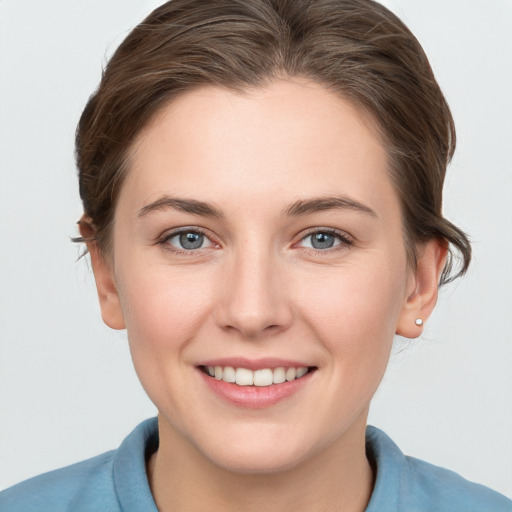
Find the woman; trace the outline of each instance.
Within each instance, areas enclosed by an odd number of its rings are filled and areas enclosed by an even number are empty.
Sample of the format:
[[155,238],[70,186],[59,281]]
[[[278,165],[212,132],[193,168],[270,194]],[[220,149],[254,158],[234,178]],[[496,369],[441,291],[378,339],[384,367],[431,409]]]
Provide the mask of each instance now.
[[[385,371],[394,335],[418,338],[436,302],[438,287],[466,271],[471,252],[465,234],[441,215],[441,195],[445,169],[454,151],[455,135],[451,115],[418,42],[396,17],[374,2],[195,2],[184,0],[165,3],[131,33],[111,59],[99,88],[85,108],[77,132],[77,158],[84,211],[79,228],[92,260],[103,319],[112,329],[127,329],[133,361],[142,384],[159,411],[159,418],[139,426],[117,451],[35,479],[5,492],[2,498],[8,510],[231,510],[289,509],[320,510],[511,510],[510,500],[454,474],[404,456],[384,433],[366,426],[369,403]],[[461,254],[461,269],[451,266],[454,252]]]

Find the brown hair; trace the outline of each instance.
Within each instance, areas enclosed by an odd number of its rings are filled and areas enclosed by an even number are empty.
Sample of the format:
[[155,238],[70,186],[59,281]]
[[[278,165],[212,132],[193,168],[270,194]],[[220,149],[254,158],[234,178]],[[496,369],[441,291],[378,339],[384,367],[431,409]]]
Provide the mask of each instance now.
[[[390,158],[390,173],[402,205],[405,241],[410,261],[416,263],[416,244],[435,238],[444,242],[450,250],[440,284],[448,282],[467,271],[471,256],[470,244],[465,234],[442,216],[442,191],[446,168],[455,150],[455,131],[452,116],[420,44],[406,26],[391,11],[371,0],[171,0],[154,11],[128,35],[108,63],[97,91],[90,98],[81,117],[76,133],[76,155],[85,223],[82,233],[90,233],[102,249],[108,253],[111,227],[117,198],[127,170],[127,156],[136,136],[162,106],[181,92],[207,84],[243,91],[250,87],[264,86],[282,75],[301,77],[313,80],[336,92],[371,114],[377,123]],[[457,272],[453,272],[452,263],[457,252],[462,262]]]

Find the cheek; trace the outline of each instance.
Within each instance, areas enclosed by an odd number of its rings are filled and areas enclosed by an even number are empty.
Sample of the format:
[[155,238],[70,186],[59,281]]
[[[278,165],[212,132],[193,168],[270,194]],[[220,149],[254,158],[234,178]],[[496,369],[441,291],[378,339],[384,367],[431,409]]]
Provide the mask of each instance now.
[[[119,279],[120,283],[119,289],[122,307],[125,317],[128,333],[136,339],[143,337],[148,343],[171,343],[173,338],[183,337],[186,332],[200,322],[210,301],[210,291],[207,282],[198,273],[184,277],[182,272],[177,272],[164,265],[146,266],[144,273],[139,270],[145,266],[128,266]],[[135,267],[133,273],[128,269]]]
[[191,390],[186,386],[190,379],[191,367],[184,356],[187,352],[187,348],[198,331],[207,321],[210,304],[210,291],[198,275],[185,280],[180,272],[174,272],[166,266],[149,267],[146,265],[144,273],[140,272],[141,266],[125,275],[120,275],[120,298],[125,318],[131,355],[134,367],[140,381],[148,396],[159,410],[165,409],[168,415],[176,425],[180,424],[180,397],[187,396]]
[[162,383],[168,382],[174,388],[179,388],[190,368],[185,363],[183,354],[187,346],[197,332],[207,321],[211,302],[209,286],[199,274],[184,280],[182,273],[173,271],[164,265],[151,267],[146,266],[144,272],[134,269],[119,276],[121,284],[119,289],[133,363],[142,385],[152,400],[157,403],[163,399],[160,395],[165,388]]
[[385,367],[394,337],[399,316],[403,306],[405,285],[405,261],[395,263],[375,262],[371,265],[366,261],[336,269],[331,269],[315,281],[303,280],[308,286],[296,291],[302,303],[300,308],[306,321],[334,358],[334,365],[338,360],[345,365],[348,360],[357,361],[358,367],[373,364],[377,367]]

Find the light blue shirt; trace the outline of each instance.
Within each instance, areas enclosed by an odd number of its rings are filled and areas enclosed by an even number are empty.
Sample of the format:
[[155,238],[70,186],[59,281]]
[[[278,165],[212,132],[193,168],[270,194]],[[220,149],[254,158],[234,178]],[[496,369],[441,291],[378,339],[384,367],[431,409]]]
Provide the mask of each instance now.
[[[73,465],[35,477],[12,487],[0,493],[0,512],[158,512],[149,488],[145,466],[145,459],[158,448],[158,436],[157,421],[153,418],[142,423],[126,438],[118,449]],[[376,484],[366,512],[512,512],[512,501],[486,487],[469,482],[455,473],[404,455],[388,436],[377,428],[367,427],[367,456],[376,470]]]

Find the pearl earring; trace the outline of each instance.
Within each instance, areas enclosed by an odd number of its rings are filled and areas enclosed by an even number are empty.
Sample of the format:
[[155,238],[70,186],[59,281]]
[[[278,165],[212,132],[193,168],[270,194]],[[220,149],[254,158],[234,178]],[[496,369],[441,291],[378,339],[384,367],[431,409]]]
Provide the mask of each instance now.
[[420,326],[419,327],[423,325],[423,320],[421,318],[417,318],[415,321],[416,326]]

